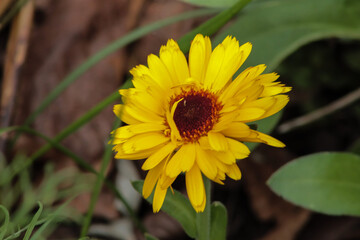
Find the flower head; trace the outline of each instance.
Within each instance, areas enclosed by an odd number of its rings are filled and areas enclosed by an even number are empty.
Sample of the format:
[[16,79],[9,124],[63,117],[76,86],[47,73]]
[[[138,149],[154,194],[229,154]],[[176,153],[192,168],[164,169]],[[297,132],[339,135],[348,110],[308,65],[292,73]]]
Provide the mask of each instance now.
[[165,46],[161,47],[159,57],[152,54],[148,56],[148,67],[140,64],[131,70],[134,88],[119,90],[124,104],[114,105],[114,113],[128,125],[116,129],[113,133],[113,149],[117,152],[115,158],[136,160],[137,159],[146,159],[141,169],[148,171],[143,188],[143,196],[147,199],[155,187],[153,203],[154,212],[159,211],[163,203],[167,190],[179,174],[185,173],[187,193],[192,205],[198,213],[204,210],[206,198],[202,175],[222,185],[226,176],[236,180],[242,177],[235,160],[246,158],[251,151],[241,142],[259,142],[278,147],[284,147],[283,143],[265,134],[251,129],[246,123],[265,118],[274,114],[283,108],[288,103],[288,96],[283,94],[292,89],[276,81],[278,77],[276,73],[262,74],[266,66],[260,65],[246,69],[233,80],[233,76],[249,55],[252,47],[249,42],[240,46],[236,39],[229,36],[212,51],[210,39],[198,34],[191,43],[188,62],[175,41],[170,39]]

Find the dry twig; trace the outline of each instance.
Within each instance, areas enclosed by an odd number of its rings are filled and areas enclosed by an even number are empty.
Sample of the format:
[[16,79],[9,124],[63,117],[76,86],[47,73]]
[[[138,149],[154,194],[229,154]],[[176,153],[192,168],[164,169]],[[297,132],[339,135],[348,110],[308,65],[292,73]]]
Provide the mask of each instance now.
[[279,126],[278,131],[280,133],[286,133],[298,127],[303,126],[319,119],[340,109],[354,102],[359,99],[360,99],[360,88],[358,88],[358,89],[352,92],[337,100],[326,106],[312,112],[303,116],[299,117],[284,123]]

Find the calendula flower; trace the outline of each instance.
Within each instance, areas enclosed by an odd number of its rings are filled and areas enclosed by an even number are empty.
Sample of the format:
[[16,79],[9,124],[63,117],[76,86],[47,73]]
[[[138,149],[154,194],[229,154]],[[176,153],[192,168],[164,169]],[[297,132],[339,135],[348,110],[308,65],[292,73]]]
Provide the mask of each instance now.
[[242,177],[235,160],[246,158],[251,151],[241,142],[260,142],[276,147],[285,147],[283,143],[270,136],[252,129],[246,124],[273,115],[284,107],[288,101],[288,96],[283,94],[292,89],[276,81],[278,77],[276,73],[262,74],[266,66],[260,65],[246,69],[233,80],[233,76],[244,62],[250,53],[252,46],[249,42],[240,46],[236,39],[229,36],[212,51],[210,39],[199,34],[192,40],[188,62],[176,42],[170,38],[165,46],[161,47],[159,57],[152,54],[147,59],[148,67],[141,65],[137,66],[130,71],[133,76],[133,88],[121,90],[123,104],[115,105],[114,112],[127,126],[120,127],[113,132],[113,139],[115,158],[132,160],[146,159],[142,166],[142,170],[149,170],[144,182],[142,194],[145,198],[149,197],[155,187],[152,210],[157,213],[162,206],[167,190],[179,174],[185,173],[187,194],[192,205],[197,212],[201,212],[205,209],[206,197],[202,174],[221,185],[227,176],[237,181]]

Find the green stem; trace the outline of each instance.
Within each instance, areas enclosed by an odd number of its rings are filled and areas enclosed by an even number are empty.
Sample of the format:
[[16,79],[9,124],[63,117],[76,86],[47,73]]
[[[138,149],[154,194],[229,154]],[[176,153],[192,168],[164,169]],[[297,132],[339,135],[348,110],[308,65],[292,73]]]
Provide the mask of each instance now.
[[[111,148],[112,144],[108,144],[105,151],[102,161],[100,171],[95,184],[91,198],[90,204],[82,226],[81,235],[80,237],[84,237],[87,235],[88,231],[91,221],[94,210],[101,190],[103,185],[103,180],[105,177],[105,172],[108,166],[112,159],[111,152]],[[115,120],[115,121],[113,129],[120,127],[121,123],[120,119]]]
[[180,39],[179,39],[178,43],[182,51],[187,52],[189,49],[191,44],[191,40],[195,37],[196,34],[201,33],[201,34],[210,36],[216,32],[223,26],[252,0],[240,0],[231,7],[223,11],[214,17],[204,23],[195,29],[186,34]]
[[197,213],[196,218],[196,224],[198,236],[197,240],[210,240],[210,236],[211,210],[211,183],[209,179],[207,177],[203,176],[204,186],[205,186],[206,198],[206,205],[203,213]]

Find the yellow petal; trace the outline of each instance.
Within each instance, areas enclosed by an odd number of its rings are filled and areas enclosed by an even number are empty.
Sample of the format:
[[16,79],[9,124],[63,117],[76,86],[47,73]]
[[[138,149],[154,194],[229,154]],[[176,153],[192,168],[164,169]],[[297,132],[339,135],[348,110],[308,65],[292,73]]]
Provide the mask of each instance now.
[[157,184],[156,186],[154,195],[153,200],[153,211],[154,213],[159,212],[162,206],[166,195],[167,189],[164,189],[160,187],[160,184]]
[[262,142],[263,144],[263,141],[258,138],[259,132],[258,132],[254,130],[250,130],[250,134],[248,136],[244,137],[239,137],[235,139],[242,142]]
[[258,108],[264,109],[266,111],[272,107],[275,104],[276,100],[274,97],[264,97],[266,98],[261,98],[254,101],[246,102],[243,106],[243,107]]
[[230,138],[226,138],[230,150],[234,155],[236,159],[242,159],[248,157],[248,156],[250,153],[250,151],[246,145],[240,142]]
[[150,156],[159,149],[159,147],[155,147],[150,149],[148,149],[134,153],[124,153],[122,149],[122,145],[124,144],[118,144],[113,147],[113,151],[118,152],[115,154],[115,158],[117,159],[121,159],[134,160],[144,159]]
[[174,177],[178,176],[181,172],[186,172],[190,170],[194,163],[195,159],[195,145],[190,143],[182,146],[174,155],[169,161],[166,167],[166,175],[169,177]]
[[150,133],[146,133],[137,135],[131,138],[122,145],[122,149],[124,153],[129,154],[130,154],[149,149],[162,145],[170,140],[170,139],[163,134],[163,133],[152,132]]
[[113,131],[113,136],[114,138],[123,139],[127,139],[135,135],[149,132],[162,131],[167,127],[163,124],[155,123],[140,123],[138,124],[134,124],[120,127]]
[[196,164],[194,164],[190,171],[186,173],[185,177],[187,193],[190,201],[196,212],[201,212],[205,209],[205,204],[203,204],[206,199],[205,189],[201,172],[199,168]]
[[251,50],[251,44],[247,43],[239,47],[239,43],[234,37],[228,36],[224,41],[215,48],[210,58],[207,72],[205,78],[204,87],[216,92],[222,90],[224,86],[226,86],[232,78],[235,73],[248,56]]
[[150,70],[144,65],[138,65],[136,66],[130,70],[131,75],[132,74],[134,78],[141,77],[144,75],[150,75]]
[[134,77],[132,81],[135,88],[141,90],[145,91],[152,95],[154,97],[159,97],[159,96],[163,97],[162,93],[163,94],[166,93],[159,83],[156,82],[150,74],[150,72],[147,74],[143,75],[135,77]]
[[162,162],[148,172],[145,178],[143,187],[142,192],[142,194],[145,199],[149,197],[152,192],[154,187],[160,176],[163,170],[164,165],[165,161]]
[[268,74],[263,74],[256,78],[263,84],[266,84],[271,83],[278,79],[279,77],[280,76],[276,73],[266,73]]
[[228,126],[232,124],[232,123],[236,118],[238,114],[236,111],[231,112],[225,113],[221,112],[221,115],[218,122],[214,125],[213,130],[213,131],[218,132],[222,132],[222,130],[227,128]]
[[168,70],[164,64],[160,59],[160,58],[153,54],[150,54],[147,60],[150,72],[152,77],[161,88],[165,91],[166,91],[171,88],[173,80],[172,80]]
[[223,134],[212,131],[211,131],[209,132],[208,133],[208,137],[211,148],[216,151],[226,151],[228,148],[227,142],[225,137]]
[[266,66],[262,64],[257,66],[248,68],[239,74],[229,85],[224,91],[219,98],[220,101],[226,102],[240,92],[241,92],[247,88],[244,86],[250,86],[254,83],[250,83],[257,77],[265,70]]
[[240,46],[241,58],[240,62],[239,60],[239,64],[240,66],[238,67],[239,69],[246,60],[250,54],[250,53],[252,49],[252,44],[249,42],[246,43]]
[[238,110],[237,111],[238,114],[235,121],[244,122],[250,122],[255,120],[259,118],[263,115],[265,114],[265,110],[264,110],[260,108],[242,108]]
[[144,170],[148,170],[153,168],[163,160],[170,154],[175,150],[176,146],[171,142],[170,142],[167,144],[149,157],[144,163],[142,166],[143,171]]
[[[225,56],[225,49],[223,45],[219,44],[214,50],[211,55],[209,61],[208,67],[206,73],[204,81],[204,87],[207,89],[212,90],[214,82],[218,81],[218,78],[219,80],[221,73],[222,74],[223,60]],[[225,80],[222,77],[220,81],[226,81],[230,80],[229,78]]]
[[225,129],[221,131],[222,134],[228,137],[237,138],[241,137],[245,137],[249,135],[250,134],[250,130],[249,126],[244,123],[240,122],[232,122],[232,123],[228,125]]
[[147,112],[151,112],[151,114],[156,114],[162,116],[164,115],[164,103],[167,101],[164,101],[164,97],[163,94],[161,99],[158,95],[152,93],[148,93],[148,91],[144,90],[134,89],[136,88],[129,88],[131,89],[126,89],[120,90],[120,94],[124,96],[123,100],[124,104],[130,104],[142,110]]
[[239,168],[236,163],[234,164],[233,164],[229,166],[228,165],[228,170],[226,174],[231,178],[235,180],[240,180],[241,178],[241,173]]
[[186,59],[184,55],[181,51],[178,45],[174,40],[170,39],[168,41],[166,46],[162,46],[160,50],[160,58],[168,70],[170,75],[171,75],[171,79],[168,80],[171,81],[173,85],[177,85],[183,82],[188,78],[189,78],[189,70]]
[[258,138],[268,145],[275,147],[277,147],[281,148],[285,147],[285,144],[278,140],[266,134],[260,132],[256,132],[258,133]]
[[205,76],[206,71],[210,56],[212,51],[211,44],[209,37],[205,37],[201,34],[197,34],[193,40],[191,44],[190,50],[189,53],[189,63],[190,73],[191,77],[195,79],[201,83],[203,83]]
[[246,97],[245,102],[250,102],[254,101],[260,97],[264,89],[264,86],[259,84],[256,82],[254,82],[253,85],[239,94],[234,96],[239,97]]
[[164,174],[162,175],[161,176],[158,182],[158,183],[162,189],[166,189],[172,186],[170,185],[175,181],[176,177],[170,178],[172,177],[169,177]]
[[166,113],[167,121],[171,130],[171,140],[175,143],[177,143],[179,141],[181,141],[181,136],[174,121],[173,117],[177,106],[182,99],[180,99],[176,102],[175,102],[171,108],[171,111]]
[[[122,111],[120,114],[120,119],[129,124],[131,124],[145,122],[156,122],[160,123],[164,120],[162,116],[158,115],[150,110],[149,109],[139,108],[139,106],[137,106],[130,104],[125,104],[127,105],[122,105]],[[126,120],[131,120],[131,123],[130,123]],[[133,120],[134,119],[137,121],[133,122]]]
[[215,156],[211,155],[210,151],[204,150],[201,148],[199,144],[196,144],[196,162],[202,172],[210,179],[215,179],[217,175],[217,169],[215,165],[212,162],[216,160]]
[[209,140],[207,136],[202,136],[204,137],[200,137],[198,141],[200,147],[205,150],[212,150],[212,147],[210,145]]
[[278,112],[286,106],[289,101],[289,97],[286,95],[278,95],[273,97],[273,98],[275,101],[275,102],[266,112],[262,118],[265,118],[274,114]]
[[124,122],[128,124],[134,124],[141,123],[141,121],[135,118],[127,113],[124,114],[123,108],[124,110],[124,105],[122,104],[116,104],[118,105],[114,105],[113,110],[114,114],[120,119]]
[[291,90],[291,87],[275,86],[271,86],[273,87],[265,87],[263,93],[262,92],[261,97],[273,96],[279,94],[287,92]]
[[225,164],[230,164],[230,165],[236,162],[236,159],[234,155],[231,151],[227,151],[221,152],[212,151],[211,154],[213,154],[217,159],[219,161]]
[[226,179],[221,179],[220,177],[216,177],[216,178],[211,181],[213,181],[221,185],[225,185],[224,184],[222,181]]

